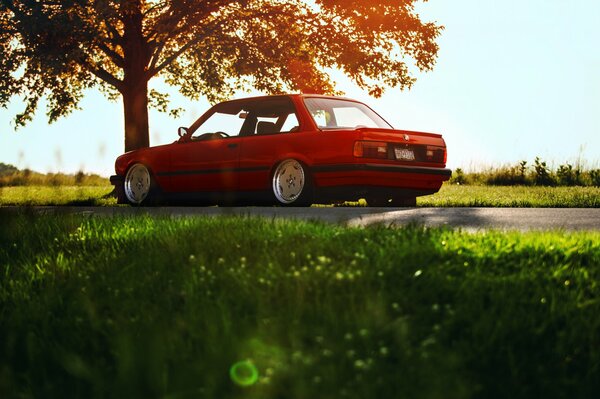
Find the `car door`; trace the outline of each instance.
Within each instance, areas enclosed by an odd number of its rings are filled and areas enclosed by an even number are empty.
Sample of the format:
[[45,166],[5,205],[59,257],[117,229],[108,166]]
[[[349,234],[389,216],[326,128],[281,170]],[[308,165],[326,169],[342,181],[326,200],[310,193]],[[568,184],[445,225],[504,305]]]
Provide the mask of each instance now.
[[301,141],[300,137],[305,135],[298,133],[299,125],[296,115],[292,113],[273,116],[260,116],[256,117],[255,127],[251,134],[243,138],[241,145],[240,162],[239,167],[240,171],[238,186],[240,191],[263,191],[269,189],[270,175],[271,170],[276,160],[280,159],[281,154],[289,153],[298,148]]
[[198,192],[231,191],[236,190],[238,183],[238,172],[241,137],[239,135],[245,120],[245,114],[241,112],[240,107],[213,107],[206,118],[188,140],[175,145],[171,155],[170,180],[171,192],[187,192],[191,193]]
[[239,163],[240,137],[229,137],[227,138],[217,138],[209,140],[195,141],[177,144],[172,152],[170,174],[170,184],[172,192],[198,192],[231,191],[235,190],[237,186],[237,171]]

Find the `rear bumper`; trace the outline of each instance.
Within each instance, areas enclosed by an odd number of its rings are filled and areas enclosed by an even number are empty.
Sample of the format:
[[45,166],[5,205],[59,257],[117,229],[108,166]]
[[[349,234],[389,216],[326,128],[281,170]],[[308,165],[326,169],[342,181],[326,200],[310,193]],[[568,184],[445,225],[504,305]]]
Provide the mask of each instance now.
[[334,164],[332,165],[326,165],[316,166],[311,169],[314,173],[337,172],[360,171],[406,174],[419,174],[442,177],[444,181],[449,179],[452,173],[452,169],[414,166],[396,165],[370,164]]
[[124,177],[120,175],[112,175],[109,179],[111,184],[115,187],[114,191],[116,194],[117,198],[117,202],[118,204],[122,204],[127,203],[124,193],[123,183],[124,181]]
[[123,184],[124,178],[123,176],[119,175],[113,175],[109,178],[111,185],[118,186]]
[[315,185],[320,188],[337,187],[364,187],[370,189],[377,188],[397,190],[412,190],[433,193],[439,190],[443,182],[449,180],[452,173],[451,169],[429,167],[397,165],[375,164],[339,164],[335,165],[320,165],[312,168],[312,174],[315,180]]

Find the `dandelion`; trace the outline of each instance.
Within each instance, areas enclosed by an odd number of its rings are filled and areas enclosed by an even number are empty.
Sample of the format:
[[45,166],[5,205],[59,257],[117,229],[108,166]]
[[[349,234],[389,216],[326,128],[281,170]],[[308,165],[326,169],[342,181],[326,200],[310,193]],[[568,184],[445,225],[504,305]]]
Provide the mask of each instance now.
[[418,277],[422,274],[422,270],[418,269],[420,270],[418,270],[414,273],[414,277]]
[[363,360],[359,359],[354,362],[354,364],[355,368],[360,369],[364,369],[366,367],[366,363]]
[[323,264],[329,263],[331,260],[331,259],[325,256],[318,256],[317,258],[318,262],[322,263]]

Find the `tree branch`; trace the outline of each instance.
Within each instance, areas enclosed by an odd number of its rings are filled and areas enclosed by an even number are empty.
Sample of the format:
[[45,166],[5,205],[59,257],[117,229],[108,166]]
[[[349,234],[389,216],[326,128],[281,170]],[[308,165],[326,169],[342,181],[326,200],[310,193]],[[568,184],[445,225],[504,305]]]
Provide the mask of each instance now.
[[166,42],[163,42],[156,46],[152,45],[154,48],[153,54],[151,58],[151,61],[149,65],[149,70],[153,70],[158,62],[160,55],[162,52],[165,46]]
[[122,81],[115,77],[103,68],[98,66],[94,65],[86,59],[81,59],[81,65],[91,73],[97,77],[110,85],[114,87],[118,90],[121,91],[123,87],[123,81]]
[[111,43],[120,45],[122,41],[122,37],[119,33],[117,29],[111,24],[110,24],[108,20],[104,19],[104,23],[108,31],[111,36]]
[[97,42],[96,44],[100,50],[104,52],[115,64],[116,65],[122,68],[126,67],[125,66],[125,61],[123,57],[115,51],[102,42]]
[[[182,54],[195,44],[196,44],[203,38],[195,38],[189,41],[178,50],[165,59],[162,63],[155,67],[148,70],[148,79],[156,75],[175,60]],[[157,62],[153,61],[154,65]]]

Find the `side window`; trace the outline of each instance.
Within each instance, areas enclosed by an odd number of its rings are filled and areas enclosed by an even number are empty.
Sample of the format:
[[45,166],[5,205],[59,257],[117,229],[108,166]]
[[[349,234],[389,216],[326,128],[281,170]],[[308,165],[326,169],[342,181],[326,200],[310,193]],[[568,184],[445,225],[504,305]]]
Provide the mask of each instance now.
[[231,114],[216,112],[207,119],[197,130],[194,134],[193,138],[199,138],[204,135],[212,134],[220,132],[225,133],[229,136],[238,136],[244,122],[245,113],[241,112],[236,114]]
[[271,134],[278,133],[277,129],[277,125],[278,117],[261,117],[257,117],[257,122],[255,130],[255,134],[261,135],[262,134]]
[[315,110],[311,110],[311,114],[314,120],[318,127],[325,127],[329,126],[331,119],[331,118],[330,114],[326,111],[322,109],[317,109]]
[[281,132],[294,132],[298,130],[299,128],[299,123],[295,113],[292,113],[288,115],[281,129]]
[[289,114],[285,114],[274,116],[258,116],[254,134],[261,135],[292,132],[297,131],[299,127],[299,122],[294,112]]

